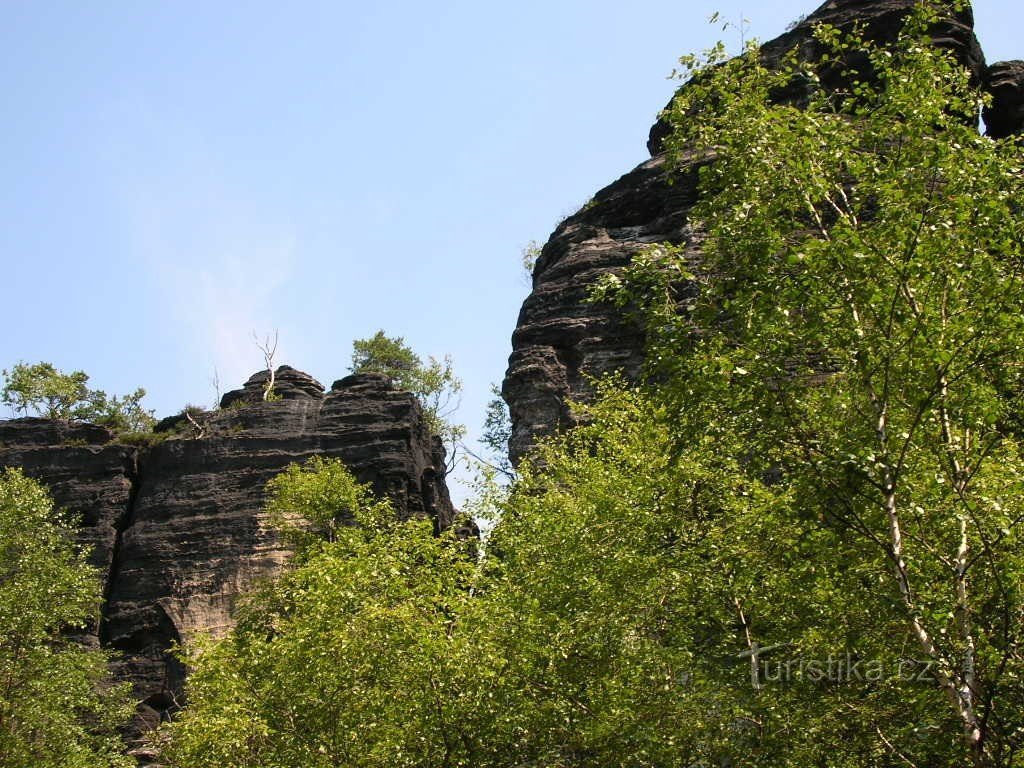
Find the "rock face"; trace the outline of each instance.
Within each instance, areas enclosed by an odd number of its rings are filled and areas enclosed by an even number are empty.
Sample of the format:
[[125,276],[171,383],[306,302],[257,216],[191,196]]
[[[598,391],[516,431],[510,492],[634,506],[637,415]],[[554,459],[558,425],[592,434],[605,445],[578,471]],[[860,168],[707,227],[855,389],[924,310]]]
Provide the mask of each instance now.
[[555,427],[573,424],[567,400],[588,394],[587,375],[619,370],[635,378],[642,362],[642,329],[625,321],[614,310],[587,302],[587,290],[602,273],[626,266],[633,255],[649,245],[662,242],[681,243],[688,239],[687,213],[696,200],[696,174],[686,173],[670,184],[664,155],[647,161],[595,195],[585,208],[561,223],[542,250],[533,273],[533,290],[523,304],[513,339],[513,349],[502,390],[513,420],[510,455],[516,462],[540,436],[550,433]]
[[[512,418],[511,457],[517,462],[539,438],[574,422],[567,401],[585,399],[591,392],[587,377],[618,371],[635,379],[642,363],[643,330],[616,313],[586,301],[587,292],[601,274],[624,267],[635,253],[651,243],[685,244],[698,260],[701,237],[688,226],[688,213],[697,200],[696,169],[702,158],[683,159],[682,166],[671,170],[662,148],[670,127],[660,118],[651,130],[648,148],[653,157],[596,194],[584,208],[560,224],[543,248],[533,273],[533,290],[523,304],[512,340],[513,348],[502,390]],[[864,24],[864,37],[882,43],[894,40],[915,0],[829,0],[785,34],[761,47],[761,57],[770,67],[794,47],[807,61],[819,58],[822,50],[813,36],[813,25],[822,21],[848,30],[856,23]],[[973,32],[973,15],[969,7],[938,24],[931,32],[936,43],[954,52],[980,85],[989,84],[996,101],[986,115],[992,135],[1020,130],[1022,113],[1022,62],[1003,63],[986,70],[983,52]],[[843,86],[841,67],[834,67],[822,76],[829,87]],[[800,105],[803,95],[797,86],[777,95],[780,101]],[[864,55],[853,51],[847,63],[864,63]]]
[[[120,533],[125,527],[138,474],[138,451],[134,448],[110,443],[114,435],[108,429],[88,424],[72,424],[36,418],[0,421],[0,466],[21,467],[27,475],[41,480],[47,485],[58,507],[71,511],[79,518],[79,541],[90,549],[90,562],[102,573],[111,573]],[[100,627],[96,625],[85,637],[90,642],[97,642]]]
[[49,487],[59,505],[81,516],[81,540],[93,547],[92,561],[106,576],[107,604],[92,639],[120,652],[119,675],[134,682],[142,720],[156,721],[177,705],[185,672],[167,651],[171,645],[202,632],[220,633],[230,626],[233,604],[257,579],[277,573],[288,554],[261,514],[264,483],[288,465],[316,455],[340,458],[358,478],[392,500],[399,516],[429,516],[440,530],[453,525],[454,513],[444,479],[444,450],[425,426],[419,405],[411,394],[393,389],[388,378],[377,374],[353,375],[335,382],[329,392],[305,373],[283,366],[275,372],[280,401],[262,402],[265,373],[253,375],[242,389],[224,395],[225,409],[193,416],[200,430],[181,418],[165,419],[160,428],[171,437],[144,448],[115,444],[109,431],[89,425],[70,425],[36,418],[0,422],[0,466],[19,466]]
[[992,95],[992,103],[984,109],[983,116],[988,135],[994,138],[1003,138],[1024,132],[1024,61],[1016,60],[993,64],[987,71],[986,86]]

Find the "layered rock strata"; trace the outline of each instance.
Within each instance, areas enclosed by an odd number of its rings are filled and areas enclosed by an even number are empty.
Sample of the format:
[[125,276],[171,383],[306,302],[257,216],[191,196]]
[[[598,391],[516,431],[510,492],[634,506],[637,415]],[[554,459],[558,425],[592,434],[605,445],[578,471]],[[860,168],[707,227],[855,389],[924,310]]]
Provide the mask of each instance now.
[[986,87],[991,94],[992,102],[982,112],[988,135],[994,138],[1004,138],[1024,132],[1024,60],[1015,60],[995,63],[989,67],[986,74]]
[[329,392],[305,373],[283,366],[275,372],[277,400],[262,401],[266,372],[254,375],[242,389],[227,394],[221,410],[164,420],[159,428],[165,438],[143,448],[118,444],[107,429],[29,418],[0,422],[0,466],[18,466],[48,486],[59,506],[80,517],[79,539],[92,548],[91,560],[105,577],[106,603],[100,624],[89,638],[118,652],[117,674],[134,683],[143,721],[155,722],[179,705],[185,671],[169,652],[171,646],[203,632],[219,633],[230,627],[233,605],[258,580],[278,572],[288,553],[261,513],[265,482],[290,464],[317,455],[340,458],[360,480],[391,500],[399,517],[428,516],[440,530],[453,525],[454,513],[445,483],[443,447],[427,430],[418,402],[411,394],[393,389],[387,376],[371,374],[349,376],[334,383]]
[[[620,370],[628,378],[636,378],[643,361],[643,331],[619,313],[587,301],[587,293],[599,276],[627,265],[634,254],[652,243],[685,244],[693,250],[693,260],[699,262],[700,234],[690,230],[688,214],[698,198],[696,172],[700,157],[671,163],[662,146],[671,129],[663,118],[652,127],[647,147],[652,157],[596,194],[580,211],[561,222],[543,248],[534,270],[532,292],[523,303],[512,341],[512,352],[502,390],[512,418],[511,457],[517,462],[538,439],[575,422],[567,402],[589,397],[592,377]],[[969,6],[937,24],[930,32],[936,44],[953,52],[979,86],[990,88],[994,103],[984,112],[991,136],[1002,136],[1021,131],[1024,111],[1024,63],[1011,61],[986,68],[983,52],[973,32],[973,15]],[[883,44],[894,41],[904,19],[917,0],[830,0],[781,36],[765,44],[759,54],[766,65],[775,67],[786,53],[794,48],[805,61],[819,60],[823,49],[814,36],[814,26],[821,21],[847,31],[860,24],[864,38]],[[851,51],[843,66],[831,66],[821,74],[827,87],[843,88],[846,64],[865,70],[867,60],[863,52]],[[805,96],[798,82],[776,95],[779,101],[799,105]]]

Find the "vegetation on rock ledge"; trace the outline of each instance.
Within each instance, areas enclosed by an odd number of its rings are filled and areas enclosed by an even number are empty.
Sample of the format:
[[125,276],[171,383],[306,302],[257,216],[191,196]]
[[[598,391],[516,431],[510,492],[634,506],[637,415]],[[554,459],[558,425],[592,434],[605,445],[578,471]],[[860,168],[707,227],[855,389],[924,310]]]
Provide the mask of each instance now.
[[67,374],[57,370],[51,363],[41,362],[36,364],[18,363],[9,371],[0,372],[3,378],[2,401],[27,416],[30,410],[41,416],[52,419],[89,421],[118,432],[146,432],[151,430],[155,422],[152,412],[144,409],[140,402],[147,392],[142,388],[122,397],[108,395],[100,390],[92,390],[87,387],[89,376],[81,370]]
[[[702,262],[690,265],[674,248],[652,248],[595,294],[641,313],[649,330],[651,387],[604,381],[578,428],[539,447],[504,500],[484,557],[475,564],[419,523],[339,529],[352,540],[343,551],[323,543],[282,582],[287,598],[265,599],[193,682],[193,711],[177,726],[185,744],[217,745],[218,733],[240,733],[216,764],[479,766],[552,765],[1019,766],[1024,728],[1022,556],[1024,461],[1018,446],[1019,388],[1024,362],[1021,143],[981,138],[969,119],[981,101],[952,59],[926,42],[936,10],[922,5],[892,49],[821,27],[817,38],[831,53],[812,65],[791,56],[776,72],[762,68],[754,50],[729,63],[684,60],[696,74],[671,111],[676,131],[667,144],[679,159],[714,154],[702,177]],[[853,86],[842,94],[819,87],[819,67],[842,66],[850,48],[865,51],[872,71],[844,73]],[[268,683],[275,710],[237,708],[243,692]],[[772,95],[798,79],[809,96],[807,109],[774,103]],[[183,756],[182,767],[208,763]]]
[[[983,101],[949,54],[933,48],[927,35],[941,8],[927,3],[915,9],[897,43],[884,49],[824,26],[815,33],[826,54],[812,63],[790,55],[776,70],[763,68],[753,47],[736,60],[685,58],[691,79],[669,112],[668,150],[680,165],[707,158],[691,226],[702,247],[698,264],[677,247],[652,247],[597,285],[592,298],[638,314],[648,328],[647,384],[599,380],[593,403],[576,405],[580,425],[537,446],[508,489],[487,488],[483,503],[497,522],[481,551],[423,519],[400,520],[337,462],[319,459],[289,469],[268,484],[267,515],[296,550],[286,573],[245,601],[229,634],[185,650],[192,669],[186,709],[160,733],[162,758],[176,768],[279,766],[493,766],[764,766],[852,768],[899,765],[991,768],[1024,766],[1024,463],[1020,392],[1024,374],[1024,150],[1021,140],[982,138],[973,121]],[[443,432],[442,399],[458,389],[447,361],[424,364],[403,342],[382,333],[354,344],[353,372],[380,371],[418,395]],[[507,439],[504,414],[496,407],[487,423],[492,448]],[[839,69],[849,89],[822,88],[822,68]],[[799,108],[774,97],[797,86],[805,98]]]

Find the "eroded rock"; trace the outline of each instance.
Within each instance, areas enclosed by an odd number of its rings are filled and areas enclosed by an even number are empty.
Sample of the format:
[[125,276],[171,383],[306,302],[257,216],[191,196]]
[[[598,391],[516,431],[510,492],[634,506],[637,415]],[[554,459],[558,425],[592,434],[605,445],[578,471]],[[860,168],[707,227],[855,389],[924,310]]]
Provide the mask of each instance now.
[[18,466],[50,488],[58,505],[81,516],[80,539],[92,548],[92,561],[106,577],[106,604],[101,622],[88,639],[118,651],[117,675],[132,682],[142,704],[136,730],[155,724],[180,704],[185,670],[169,651],[172,645],[205,633],[221,634],[231,626],[235,603],[257,580],[276,574],[289,554],[262,514],[264,484],[290,464],[317,455],[340,458],[360,480],[391,500],[399,517],[429,516],[439,530],[453,525],[455,516],[444,478],[444,450],[427,428],[414,395],[394,389],[388,377],[374,374],[350,376],[335,383],[329,393],[309,375],[283,365],[275,372],[280,400],[262,401],[265,371],[250,378],[242,389],[225,395],[226,408],[194,416],[201,425],[201,437],[180,419],[164,420],[165,439],[147,447],[118,445],[109,431],[90,425],[27,418],[0,422],[0,466]]
[[988,135],[994,138],[1004,138],[1024,132],[1024,60],[1014,60],[995,63],[988,69],[986,79],[986,88],[992,95],[992,103],[983,110],[983,117]]
[[[623,268],[636,252],[655,242],[687,246],[691,262],[700,263],[700,233],[691,230],[688,213],[697,200],[696,169],[703,159],[683,157],[673,169],[662,151],[670,126],[661,118],[652,128],[647,148],[653,157],[596,194],[583,209],[560,224],[543,248],[533,276],[533,289],[522,307],[512,341],[512,352],[502,390],[512,418],[511,457],[517,462],[539,438],[575,423],[567,402],[587,398],[591,393],[590,377],[620,371],[629,378],[636,378],[643,360],[643,333],[622,314],[586,301],[589,290],[600,275]],[[774,67],[794,47],[805,61],[819,60],[823,50],[813,36],[813,26],[820,21],[847,30],[860,23],[865,37],[883,44],[895,40],[916,0],[832,0],[822,5],[788,32],[761,47],[762,61]],[[1020,125],[1020,62],[994,66],[986,75],[984,55],[973,31],[973,14],[969,6],[936,25],[932,32],[935,43],[952,51],[980,86],[987,81],[996,93],[991,119],[1000,126]],[[798,82],[775,96],[782,102],[800,105],[807,96]],[[843,66],[832,66],[821,74],[824,84],[832,88],[844,88]],[[852,50],[844,63],[865,70],[868,61],[862,52]],[[977,115],[964,116],[973,123]]]

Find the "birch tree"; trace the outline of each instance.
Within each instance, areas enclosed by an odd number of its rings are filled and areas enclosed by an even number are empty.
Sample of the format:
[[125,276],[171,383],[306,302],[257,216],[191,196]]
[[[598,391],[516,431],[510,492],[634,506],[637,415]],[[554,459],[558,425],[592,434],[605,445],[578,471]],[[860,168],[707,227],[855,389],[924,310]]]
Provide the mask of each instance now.
[[[762,67],[753,48],[730,63],[683,59],[693,79],[668,112],[675,131],[667,145],[677,161],[707,159],[701,171],[702,201],[692,213],[695,229],[705,233],[700,264],[687,260],[682,249],[656,248],[636,259],[623,278],[608,278],[596,293],[626,306],[639,298],[651,332],[652,362],[678,412],[679,432],[725,429],[745,437],[750,476],[773,477],[793,490],[802,509],[863,545],[855,565],[869,581],[879,631],[902,627],[892,643],[911,642],[961,732],[963,760],[977,766],[1012,765],[1021,743],[1022,652],[1020,647],[1024,457],[1020,447],[1020,387],[1024,370],[1024,232],[1022,221],[1024,155],[1019,139],[991,140],[976,130],[982,99],[950,54],[933,47],[927,33],[943,9],[924,3],[914,11],[896,45],[886,48],[824,26],[816,30],[826,56],[811,64],[790,56],[777,71]],[[773,103],[772,95],[797,83],[810,95],[807,109]],[[829,91],[820,85],[823,67],[843,68],[848,89]],[[849,51],[862,51],[868,63],[859,72],[846,62]],[[892,723],[878,722],[893,757],[907,756],[884,732]],[[713,413],[722,420],[712,425],[701,418]]]

